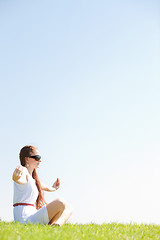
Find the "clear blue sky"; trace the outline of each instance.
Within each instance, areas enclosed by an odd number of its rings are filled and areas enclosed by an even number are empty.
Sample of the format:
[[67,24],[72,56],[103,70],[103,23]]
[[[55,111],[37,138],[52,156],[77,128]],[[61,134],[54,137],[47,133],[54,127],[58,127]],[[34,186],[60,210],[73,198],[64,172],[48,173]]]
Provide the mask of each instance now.
[[28,143],[37,146],[41,153],[43,161],[39,170],[39,177],[46,183],[50,185],[59,177],[62,183],[61,188],[55,193],[44,194],[48,202],[57,197],[63,197],[75,210],[70,222],[84,223],[93,221],[98,223],[115,221],[124,222],[133,222],[160,223],[160,14],[160,4],[159,0],[113,1],[40,1],[2,1],[0,3],[0,108],[1,184],[1,208],[0,219],[8,221],[13,220],[12,209],[12,196],[13,192],[12,175],[14,169],[19,163],[19,150]]

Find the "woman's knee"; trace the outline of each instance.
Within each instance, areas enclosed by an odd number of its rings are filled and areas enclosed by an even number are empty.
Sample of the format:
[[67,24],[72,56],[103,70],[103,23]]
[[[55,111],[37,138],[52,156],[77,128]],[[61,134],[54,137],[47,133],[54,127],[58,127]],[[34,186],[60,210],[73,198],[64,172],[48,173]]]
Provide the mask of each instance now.
[[48,212],[49,220],[49,221],[53,219],[54,216],[58,214],[63,212],[65,209],[66,205],[64,200],[59,198],[53,201],[48,204],[47,205],[46,207]]
[[55,201],[57,202],[61,209],[65,209],[66,205],[66,204],[65,200],[61,198],[57,198]]

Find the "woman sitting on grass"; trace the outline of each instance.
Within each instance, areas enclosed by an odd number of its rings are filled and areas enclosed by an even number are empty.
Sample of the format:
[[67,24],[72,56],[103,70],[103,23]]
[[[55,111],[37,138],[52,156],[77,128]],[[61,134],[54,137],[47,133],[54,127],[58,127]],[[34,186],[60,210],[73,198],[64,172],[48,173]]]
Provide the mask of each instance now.
[[33,146],[26,146],[21,149],[20,154],[20,159],[21,165],[17,166],[13,174],[12,178],[14,182],[14,196],[13,203],[14,211],[13,209],[14,214],[14,218],[15,222],[26,223],[39,223],[46,224],[57,225],[61,226],[68,220],[72,213],[70,208],[62,199],[57,199],[48,204],[45,202],[42,191],[47,191],[52,192],[57,190],[60,186],[60,182],[58,178],[55,182],[51,188],[41,182],[38,177],[36,170],[41,162],[41,157],[37,148]]

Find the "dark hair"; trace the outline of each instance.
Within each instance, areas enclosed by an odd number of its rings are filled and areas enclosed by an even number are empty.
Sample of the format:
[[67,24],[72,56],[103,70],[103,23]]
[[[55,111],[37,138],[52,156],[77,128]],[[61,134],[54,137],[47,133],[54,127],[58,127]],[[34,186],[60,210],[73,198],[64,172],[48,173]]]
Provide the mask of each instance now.
[[[36,169],[34,169],[32,175],[32,176],[35,180],[36,184],[39,194],[36,201],[36,208],[39,209],[46,204],[42,191],[42,189],[38,175]],[[25,158],[30,156],[35,153],[33,152],[38,149],[37,148],[33,146],[29,145],[26,146],[24,146],[20,151],[19,158],[20,156],[20,161],[22,166],[25,166],[26,162],[25,163]]]

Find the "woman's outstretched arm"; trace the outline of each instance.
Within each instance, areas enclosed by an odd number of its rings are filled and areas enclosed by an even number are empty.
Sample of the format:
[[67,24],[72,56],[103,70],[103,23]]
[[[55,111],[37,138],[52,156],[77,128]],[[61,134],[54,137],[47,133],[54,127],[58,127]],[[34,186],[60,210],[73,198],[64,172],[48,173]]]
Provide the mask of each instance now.
[[28,179],[28,172],[26,168],[21,165],[18,165],[13,173],[12,180],[19,184],[23,184],[27,183]]
[[52,187],[47,186],[47,185],[40,181],[41,185],[43,191],[53,192],[57,190],[60,186],[60,181],[58,177],[57,179],[53,185]]

